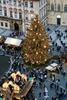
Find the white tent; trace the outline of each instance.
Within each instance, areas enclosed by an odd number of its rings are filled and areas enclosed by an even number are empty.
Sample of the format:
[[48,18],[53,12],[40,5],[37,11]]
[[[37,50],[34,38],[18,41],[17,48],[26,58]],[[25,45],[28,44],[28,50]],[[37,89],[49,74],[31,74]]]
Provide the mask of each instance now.
[[7,37],[5,41],[5,44],[17,46],[21,46],[20,45],[22,41],[21,39],[11,38],[12,37]]
[[48,66],[45,68],[50,71],[55,71],[56,69],[56,67]]
[[53,63],[49,65],[45,68],[50,71],[55,71],[58,65],[57,63]]
[[56,63],[52,63],[51,66],[55,67],[55,66],[59,65]]

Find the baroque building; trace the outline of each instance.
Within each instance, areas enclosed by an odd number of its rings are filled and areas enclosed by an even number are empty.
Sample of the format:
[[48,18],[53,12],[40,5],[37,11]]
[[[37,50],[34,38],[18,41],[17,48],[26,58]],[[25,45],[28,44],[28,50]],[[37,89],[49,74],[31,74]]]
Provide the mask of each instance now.
[[36,14],[39,15],[40,18],[44,25],[46,21],[46,3],[47,5],[46,0],[0,0],[0,28],[2,28],[14,30],[26,31],[26,30],[29,26],[31,22],[32,18],[34,18]]
[[19,30],[19,27],[21,31],[22,27],[22,2],[18,0],[0,0],[0,27],[3,28],[14,30],[15,28],[15,30]]
[[67,0],[47,0],[47,20],[48,24],[61,25],[66,26],[67,24]]

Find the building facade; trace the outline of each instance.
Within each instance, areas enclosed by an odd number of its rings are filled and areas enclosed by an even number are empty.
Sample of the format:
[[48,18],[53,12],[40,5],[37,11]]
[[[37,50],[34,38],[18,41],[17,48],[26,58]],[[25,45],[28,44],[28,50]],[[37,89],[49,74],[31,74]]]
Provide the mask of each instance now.
[[67,24],[67,0],[47,0],[47,16],[48,24],[61,25],[66,26]]
[[40,16],[38,17],[40,17],[42,22],[44,23],[45,22],[46,8],[45,10],[46,4],[46,0],[0,0],[0,27],[2,28],[14,30],[18,30],[23,31],[21,30],[25,31],[30,25],[32,18],[34,18],[36,14]]
[[27,30],[27,29],[30,25],[31,24],[31,20],[35,17],[36,14],[39,15],[39,0],[24,0],[23,2],[24,4],[23,9],[24,13],[23,16],[24,14],[23,19],[23,25],[24,23],[23,27],[24,31]]
[[37,15],[39,15],[39,17],[41,21],[45,26],[46,24],[45,25],[46,21],[46,10],[47,0],[24,0],[24,8],[23,6],[24,14],[24,19],[23,17],[24,21],[23,20],[24,24],[23,26],[26,28],[25,30],[30,26],[31,22],[32,19]]
[[39,15],[41,20],[44,26],[45,25],[46,27],[47,23],[47,18],[46,14],[48,14],[46,12],[47,8],[46,10],[47,6],[47,0],[40,0],[39,3]]
[[14,29],[16,30],[17,29],[18,31],[19,27],[21,31],[22,29],[22,2],[18,0],[0,0],[0,27],[3,28],[15,30]]

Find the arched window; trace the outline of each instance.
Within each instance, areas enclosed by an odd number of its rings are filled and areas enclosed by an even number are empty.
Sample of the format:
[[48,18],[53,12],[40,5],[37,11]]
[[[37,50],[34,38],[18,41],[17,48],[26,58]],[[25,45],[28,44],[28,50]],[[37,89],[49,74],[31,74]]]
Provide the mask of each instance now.
[[67,12],[67,5],[65,5],[64,8],[64,12]]
[[30,2],[30,8],[33,8],[33,2]]
[[2,15],[2,6],[0,6],[0,15]]
[[7,9],[8,8],[4,7],[4,16],[7,16]]
[[21,0],[18,0],[18,5],[20,8],[22,3]]
[[9,8],[10,14],[11,19],[13,17],[13,13],[12,8]]
[[22,11],[23,10],[19,9],[19,19],[22,19]]
[[60,4],[58,4],[58,12],[60,12]]
[[6,0],[3,0],[3,4],[6,4]]
[[15,7],[14,11],[14,15],[16,16],[13,17],[17,18],[17,9]]
[[51,11],[54,11],[54,6],[52,2],[51,7]]

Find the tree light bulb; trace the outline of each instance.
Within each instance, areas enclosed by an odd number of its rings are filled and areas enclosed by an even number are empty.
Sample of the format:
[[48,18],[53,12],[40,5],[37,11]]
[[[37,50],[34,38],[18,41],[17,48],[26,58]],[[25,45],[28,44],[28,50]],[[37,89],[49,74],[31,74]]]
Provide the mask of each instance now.
[[46,48],[46,45],[44,45],[44,48]]
[[39,35],[41,36],[41,32]]
[[33,39],[33,43],[35,40],[36,39]]
[[32,28],[29,30],[34,30]]
[[38,22],[39,24],[39,21]]
[[35,62],[38,64],[38,61]]
[[47,59],[44,60],[47,61]]
[[38,35],[38,33],[35,34]]
[[36,52],[36,55],[38,55],[38,52]]

